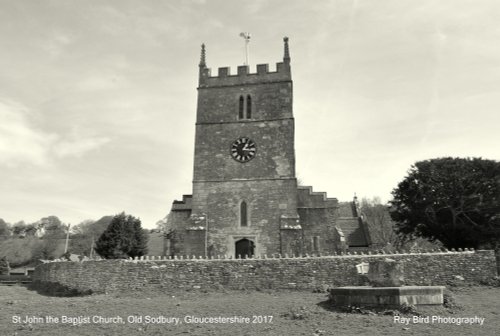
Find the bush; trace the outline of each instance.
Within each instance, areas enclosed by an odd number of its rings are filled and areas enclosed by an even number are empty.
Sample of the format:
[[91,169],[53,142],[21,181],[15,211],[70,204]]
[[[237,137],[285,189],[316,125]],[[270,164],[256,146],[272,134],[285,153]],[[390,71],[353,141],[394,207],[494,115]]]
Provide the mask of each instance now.
[[40,249],[41,243],[40,239],[33,237],[29,237],[25,238],[13,238],[5,240],[0,243],[0,255],[4,256],[9,262],[11,267],[15,267],[25,265],[36,259],[36,251]]
[[8,275],[10,271],[10,268],[9,263],[5,257],[1,257],[3,258],[0,258],[0,275]]
[[419,314],[415,305],[404,303],[400,305],[397,310],[401,312],[402,314],[413,315],[419,315]]
[[75,288],[71,288],[67,286],[54,282],[45,282],[35,281],[29,285],[30,288],[35,290],[39,293],[52,296],[63,297],[70,297],[92,295],[93,293],[91,289],[85,290]]
[[445,290],[445,292],[443,294],[443,306],[446,308],[453,310],[461,310],[463,307],[456,299],[454,295],[451,291],[447,290]]
[[96,252],[103,257],[110,259],[115,259],[132,257],[139,257],[147,254],[147,236],[142,228],[140,219],[134,217],[123,213],[114,216],[111,222],[107,228],[99,238],[96,244]]
[[496,276],[491,278],[481,280],[480,283],[482,285],[496,287],[500,287],[500,276]]

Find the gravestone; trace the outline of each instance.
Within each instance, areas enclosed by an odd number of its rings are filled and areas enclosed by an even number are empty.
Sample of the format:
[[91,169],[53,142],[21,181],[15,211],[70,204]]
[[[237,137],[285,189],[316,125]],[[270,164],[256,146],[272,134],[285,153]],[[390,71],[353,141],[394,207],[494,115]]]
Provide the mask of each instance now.
[[403,286],[404,280],[404,268],[402,263],[392,259],[386,258],[382,260],[370,261],[367,277],[369,282],[371,286],[376,287],[398,287]]

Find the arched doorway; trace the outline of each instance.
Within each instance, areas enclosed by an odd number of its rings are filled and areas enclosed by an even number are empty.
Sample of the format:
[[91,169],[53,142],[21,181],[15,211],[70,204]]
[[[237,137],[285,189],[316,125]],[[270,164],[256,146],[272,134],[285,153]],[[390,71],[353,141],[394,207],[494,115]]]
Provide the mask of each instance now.
[[237,258],[241,258],[252,257],[254,254],[255,245],[253,241],[252,241],[248,239],[244,238],[235,242],[235,257]]

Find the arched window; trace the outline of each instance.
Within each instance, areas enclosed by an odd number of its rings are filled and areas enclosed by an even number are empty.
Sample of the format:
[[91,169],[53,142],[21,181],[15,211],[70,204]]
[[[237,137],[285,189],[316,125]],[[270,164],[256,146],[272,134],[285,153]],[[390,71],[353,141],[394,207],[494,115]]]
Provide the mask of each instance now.
[[239,119],[244,119],[244,97],[242,96],[240,96],[239,101]]
[[252,100],[250,95],[247,95],[247,109],[246,118],[249,119],[251,118],[252,110]]
[[244,227],[248,226],[247,213],[247,205],[245,201],[242,201],[240,205],[240,226]]

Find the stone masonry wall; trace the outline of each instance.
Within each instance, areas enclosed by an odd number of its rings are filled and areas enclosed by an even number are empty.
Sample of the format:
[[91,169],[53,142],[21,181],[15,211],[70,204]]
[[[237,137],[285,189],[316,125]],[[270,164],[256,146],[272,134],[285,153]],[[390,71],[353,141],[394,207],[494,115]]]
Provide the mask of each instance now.
[[251,121],[261,121],[292,118],[293,114],[292,89],[293,89],[291,81],[286,82],[264,83],[256,83],[252,85],[240,85],[206,89],[199,89],[198,94],[197,124],[230,123],[243,123],[247,121],[239,119],[239,97],[244,96],[251,95]]
[[[297,182],[293,179],[285,179],[283,180],[258,180],[218,182],[195,182],[193,186],[196,199],[193,203],[193,213],[206,214],[209,224],[209,237],[208,246],[213,248],[215,254],[222,254],[235,255],[234,246],[236,240],[245,237],[252,239],[256,244],[256,255],[280,253],[279,241],[280,237],[280,215],[285,214],[296,215],[296,202],[295,191]],[[245,228],[239,225],[240,213],[240,204],[243,199],[247,204],[248,224]]]
[[[266,179],[289,178],[295,177],[294,134],[294,123],[292,118],[270,121],[238,123],[197,125],[196,132],[193,181],[224,181],[236,179]],[[256,148],[256,155],[252,160],[245,163],[238,162],[231,157],[231,145],[241,137],[247,137],[254,141]],[[193,194],[193,202],[197,196]]]
[[456,275],[465,278],[464,282],[475,283],[490,279],[497,275],[494,251],[444,252],[380,255],[348,255],[320,257],[283,258],[261,259],[218,259],[204,260],[200,259],[146,260],[110,260],[75,262],[54,262],[41,265],[35,269],[34,280],[39,284],[57,283],[72,288],[97,292],[107,292],[152,289],[164,290],[169,292],[181,290],[200,289],[250,289],[283,288],[309,290],[326,286],[338,286],[358,284],[361,277],[356,272],[356,265],[362,262],[368,262],[375,259],[390,258],[404,262],[405,285],[445,285],[451,281],[456,281]]

